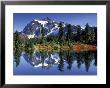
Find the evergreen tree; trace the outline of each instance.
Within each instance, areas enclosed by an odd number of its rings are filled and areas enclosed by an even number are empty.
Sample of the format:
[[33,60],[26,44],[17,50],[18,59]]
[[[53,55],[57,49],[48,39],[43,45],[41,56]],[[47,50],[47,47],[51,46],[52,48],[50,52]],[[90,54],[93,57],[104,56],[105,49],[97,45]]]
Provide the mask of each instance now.
[[81,26],[79,25],[77,25],[77,41],[81,42],[80,41],[81,35]]
[[95,36],[94,40],[94,44],[98,45],[97,44],[97,27],[93,27]]
[[84,37],[85,35],[84,39],[86,44],[92,44],[95,39],[95,32],[93,31],[93,27],[90,27],[88,23],[87,23],[85,28],[85,32]]
[[63,39],[64,35],[64,28],[62,23],[60,21],[59,26],[59,36],[58,40],[60,44],[63,44],[64,42],[64,37]]
[[22,50],[22,43],[21,39],[19,35],[19,32],[17,30],[14,34],[14,54],[15,58],[14,58],[16,63],[16,67],[19,65],[20,61],[20,57]]
[[67,27],[67,39],[66,39],[68,42],[68,46],[70,46],[71,37],[72,31],[71,24],[68,24]]
[[89,42],[89,37],[88,39],[89,35],[89,29],[90,27],[88,23],[87,22],[85,29],[85,35],[84,39],[86,44]]

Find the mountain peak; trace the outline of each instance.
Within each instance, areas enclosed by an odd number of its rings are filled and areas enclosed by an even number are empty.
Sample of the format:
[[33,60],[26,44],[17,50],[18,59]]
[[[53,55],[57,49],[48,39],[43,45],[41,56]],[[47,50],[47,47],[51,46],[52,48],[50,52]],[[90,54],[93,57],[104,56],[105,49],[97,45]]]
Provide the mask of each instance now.
[[43,17],[42,21],[50,21],[52,20],[48,17],[44,18]]
[[[23,30],[23,33],[28,35],[32,34],[36,34],[34,35],[37,36],[37,37],[41,35],[41,33],[42,27],[40,26],[43,26],[45,37],[50,35],[54,36],[58,36],[59,32],[59,26],[58,28],[59,22],[63,24],[64,29],[65,33],[67,31],[66,24],[63,22],[61,21],[57,22],[59,21],[54,21],[52,20],[48,17],[42,19],[41,20],[37,19],[35,19],[32,21],[27,25],[25,27]],[[77,26],[73,26],[72,28],[73,32],[76,32],[77,28]]]

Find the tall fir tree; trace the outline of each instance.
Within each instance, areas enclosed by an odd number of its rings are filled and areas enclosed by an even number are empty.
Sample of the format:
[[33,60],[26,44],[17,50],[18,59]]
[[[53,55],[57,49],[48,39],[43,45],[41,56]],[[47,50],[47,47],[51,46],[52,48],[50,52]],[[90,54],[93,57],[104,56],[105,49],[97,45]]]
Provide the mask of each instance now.
[[71,24],[68,24],[67,27],[67,36],[66,34],[67,38],[66,40],[68,41],[68,46],[70,46],[71,38],[72,31]]
[[59,28],[59,36],[58,40],[60,44],[63,44],[64,42],[64,37],[63,39],[64,35],[64,28],[62,23],[60,22],[58,26]]

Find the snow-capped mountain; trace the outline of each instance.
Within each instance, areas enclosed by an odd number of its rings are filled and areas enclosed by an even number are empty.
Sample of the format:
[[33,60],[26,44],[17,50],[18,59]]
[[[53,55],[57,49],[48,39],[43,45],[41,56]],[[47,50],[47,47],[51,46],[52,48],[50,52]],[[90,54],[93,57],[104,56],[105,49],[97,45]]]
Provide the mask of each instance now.
[[[41,35],[41,31],[43,27],[45,36],[43,37],[46,37],[50,35],[54,35],[57,36],[59,32],[59,26],[58,26],[60,22],[55,21],[47,17],[48,18],[44,18],[41,20],[34,19],[34,20],[27,24],[23,30],[23,33],[27,35],[28,35],[29,38],[33,37],[32,38],[36,36],[36,37],[40,37]],[[77,32],[77,26],[74,26],[73,24],[72,28],[72,32]],[[64,28],[64,32],[68,31],[67,30],[66,26],[67,24],[66,25],[63,21],[62,23]]]

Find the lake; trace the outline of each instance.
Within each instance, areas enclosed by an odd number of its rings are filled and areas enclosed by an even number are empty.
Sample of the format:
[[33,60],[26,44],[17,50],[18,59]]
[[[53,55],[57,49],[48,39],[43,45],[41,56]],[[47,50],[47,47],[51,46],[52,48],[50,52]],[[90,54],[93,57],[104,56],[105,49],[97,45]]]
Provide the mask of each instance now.
[[97,75],[97,51],[89,51],[77,52],[68,50],[66,51],[54,51],[46,52],[34,51],[26,52],[22,51],[16,52],[15,56],[14,54],[13,73],[15,75]]

